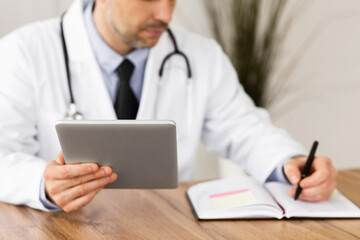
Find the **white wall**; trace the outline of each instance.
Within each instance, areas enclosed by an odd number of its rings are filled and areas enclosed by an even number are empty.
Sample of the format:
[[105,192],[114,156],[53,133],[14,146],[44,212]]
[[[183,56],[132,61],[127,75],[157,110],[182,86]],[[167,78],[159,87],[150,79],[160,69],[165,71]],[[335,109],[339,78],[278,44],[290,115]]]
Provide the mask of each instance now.
[[0,37],[4,36],[5,34],[14,29],[27,23],[38,20],[42,20],[50,17],[59,16],[69,5],[73,1],[69,0],[0,0]]
[[[281,59],[277,62],[270,91],[279,86],[279,79],[287,82],[285,89],[278,96],[269,109],[275,124],[288,130],[294,138],[301,142],[305,147],[309,148],[315,138],[320,141],[318,153],[324,155],[330,156],[338,168],[345,168],[360,167],[360,112],[358,105],[360,101],[360,1],[354,0],[303,0],[304,7],[294,8],[297,1],[291,1],[286,15],[294,12],[298,14],[288,37],[284,44]],[[203,35],[210,36],[207,24],[206,16],[201,8],[201,1],[179,0],[175,22]],[[298,60],[292,72],[287,77],[284,73],[288,66],[294,59]]]
[[[339,1],[333,0],[317,0],[312,3],[299,22],[295,26],[285,46],[285,53],[292,57],[302,43],[312,39],[307,46],[302,54],[302,59],[298,64],[295,71],[288,79],[294,83],[278,101],[278,106],[288,101],[293,101],[277,113],[275,108],[269,109],[273,112],[277,124],[286,128],[301,142],[306,146],[310,148],[311,141],[315,138],[319,139],[320,143],[319,153],[328,155],[332,157],[336,165],[340,168],[360,167],[360,144],[359,140],[360,132],[360,109],[358,105],[360,101],[360,30],[359,26],[360,20],[360,1],[352,0]],[[290,57],[284,56],[279,65],[284,66]]]

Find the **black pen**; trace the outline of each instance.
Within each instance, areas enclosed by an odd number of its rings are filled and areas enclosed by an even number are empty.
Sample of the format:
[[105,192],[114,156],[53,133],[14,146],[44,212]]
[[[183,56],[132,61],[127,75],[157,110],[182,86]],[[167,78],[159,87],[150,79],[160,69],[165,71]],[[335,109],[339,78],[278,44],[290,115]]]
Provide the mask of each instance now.
[[308,176],[311,168],[312,163],[314,159],[316,150],[318,145],[318,142],[316,141],[315,140],[310,151],[310,153],[308,157],[304,167],[302,171],[301,178],[297,187],[295,195],[294,200],[297,200],[302,190],[302,189],[300,186],[300,184],[301,180],[302,180]]

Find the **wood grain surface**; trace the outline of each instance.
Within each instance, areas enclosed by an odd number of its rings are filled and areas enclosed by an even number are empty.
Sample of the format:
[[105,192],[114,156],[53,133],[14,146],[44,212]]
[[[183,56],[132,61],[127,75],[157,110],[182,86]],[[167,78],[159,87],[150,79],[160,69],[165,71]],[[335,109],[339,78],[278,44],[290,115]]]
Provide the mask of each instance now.
[[[193,213],[185,194],[186,190],[195,183],[181,183],[178,189],[172,190],[103,190],[94,200],[91,204],[76,212],[70,213],[59,212],[55,213],[47,213],[20,206],[15,206],[0,202],[0,239],[259,239],[360,239],[360,219],[321,219],[315,220],[311,219],[271,220],[247,220],[197,221],[194,217]],[[338,189],[360,207],[360,169],[341,171],[338,177]]]

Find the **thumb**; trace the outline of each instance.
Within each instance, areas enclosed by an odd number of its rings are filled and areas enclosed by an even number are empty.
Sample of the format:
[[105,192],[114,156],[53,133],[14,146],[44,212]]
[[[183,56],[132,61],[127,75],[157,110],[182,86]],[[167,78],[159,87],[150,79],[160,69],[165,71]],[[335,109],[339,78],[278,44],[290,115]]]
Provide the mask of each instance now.
[[296,185],[298,184],[301,178],[301,167],[303,166],[303,162],[302,161],[298,161],[295,159],[290,159],[284,166],[284,172],[287,178],[290,182],[291,184]]
[[58,156],[59,157],[55,159],[57,163],[61,165],[65,165],[65,161],[63,156],[63,152],[61,151]]

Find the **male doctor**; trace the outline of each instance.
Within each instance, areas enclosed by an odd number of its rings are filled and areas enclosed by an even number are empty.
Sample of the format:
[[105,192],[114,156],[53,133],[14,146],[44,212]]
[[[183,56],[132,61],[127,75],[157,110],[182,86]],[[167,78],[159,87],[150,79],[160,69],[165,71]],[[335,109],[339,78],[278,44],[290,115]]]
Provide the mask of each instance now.
[[[171,119],[177,122],[179,181],[191,180],[193,173],[192,168],[198,141],[202,140],[209,149],[242,165],[246,172],[261,182],[276,180],[296,184],[300,181],[300,172],[306,159],[306,151],[283,131],[272,126],[266,111],[256,108],[238,83],[236,74],[227,57],[215,42],[175,26],[170,26],[180,51],[187,55],[193,76],[188,78],[188,70],[184,58],[178,55],[171,57],[164,66],[163,76],[159,78],[159,69],[164,58],[175,49],[167,30],[177,0],[76,0],[63,17],[64,36],[69,56],[69,67],[72,80],[71,85],[77,109],[87,119]],[[65,165],[54,127],[55,121],[63,119],[69,107],[70,97],[60,31],[60,18],[24,26],[0,40],[0,201],[24,205],[46,211],[63,210],[67,212],[79,209],[90,202],[105,185],[116,180],[117,176],[110,167],[100,167],[94,164]],[[315,157],[311,175],[300,182],[303,189],[299,199],[307,201],[320,201],[329,198],[335,186],[336,171],[328,157]],[[288,193],[294,196],[294,188]]]

